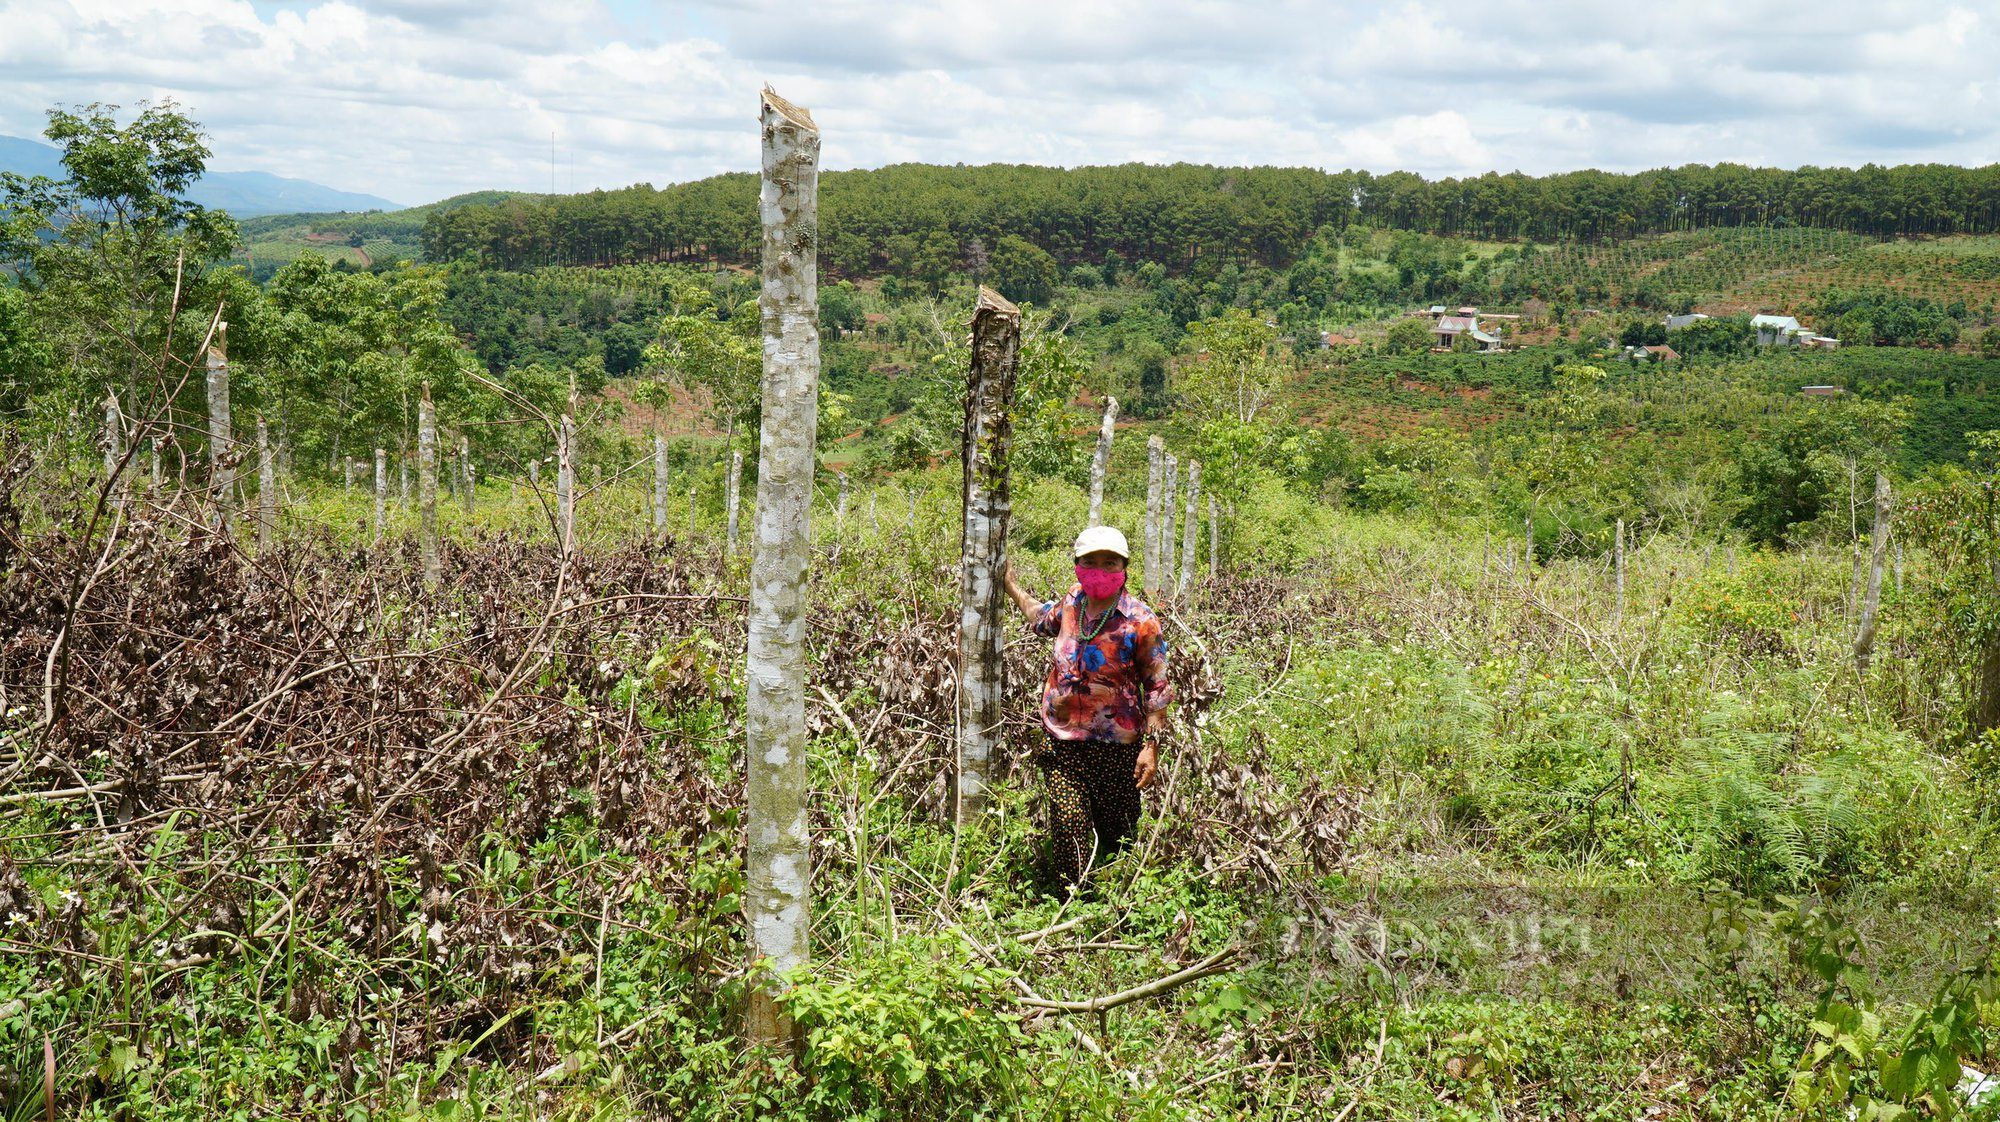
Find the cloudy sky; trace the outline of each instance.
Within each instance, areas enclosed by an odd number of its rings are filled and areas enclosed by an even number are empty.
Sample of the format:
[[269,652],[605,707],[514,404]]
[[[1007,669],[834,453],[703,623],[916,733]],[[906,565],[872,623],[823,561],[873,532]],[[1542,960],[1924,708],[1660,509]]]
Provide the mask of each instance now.
[[1142,160],[1413,170],[1429,175],[1598,168],[1621,170],[1724,160],[1788,166],[1937,161],[1981,165],[2000,159],[2000,4],[1843,0],[1781,4],[1755,0],[1313,3],[1302,0],[928,0],[707,0],[0,0],[0,133],[38,137],[50,105],[174,97],[210,131],[216,170],[262,170],[413,204],[480,188],[549,189],[553,133],[557,189],[672,182],[756,166],[755,94],[762,81],[813,111],[825,134],[824,167],[871,167],[899,161],[1079,164]]

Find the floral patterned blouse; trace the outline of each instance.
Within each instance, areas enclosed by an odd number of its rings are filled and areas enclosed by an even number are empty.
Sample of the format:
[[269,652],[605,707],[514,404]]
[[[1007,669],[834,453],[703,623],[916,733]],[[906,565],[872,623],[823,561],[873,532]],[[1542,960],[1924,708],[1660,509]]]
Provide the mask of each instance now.
[[1044,603],[1030,627],[1037,635],[1057,639],[1040,706],[1041,721],[1051,738],[1063,741],[1099,740],[1131,745],[1142,737],[1145,714],[1162,711],[1172,702],[1173,690],[1167,679],[1168,648],[1158,618],[1146,604],[1123,590],[1095,638],[1082,642],[1085,596],[1079,584],[1060,600]]

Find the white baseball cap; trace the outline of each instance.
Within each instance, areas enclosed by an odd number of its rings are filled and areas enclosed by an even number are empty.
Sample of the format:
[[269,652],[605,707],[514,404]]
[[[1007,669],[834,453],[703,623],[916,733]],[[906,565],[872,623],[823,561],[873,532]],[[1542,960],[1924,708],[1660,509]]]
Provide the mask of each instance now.
[[1113,552],[1129,561],[1130,555],[1127,540],[1120,530],[1107,524],[1085,528],[1075,540],[1073,557],[1078,559],[1092,552],[1103,551]]

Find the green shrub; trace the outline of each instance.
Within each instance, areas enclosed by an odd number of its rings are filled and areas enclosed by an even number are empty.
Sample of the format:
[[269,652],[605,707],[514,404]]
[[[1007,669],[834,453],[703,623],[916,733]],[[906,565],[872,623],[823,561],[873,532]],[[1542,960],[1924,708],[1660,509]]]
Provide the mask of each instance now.
[[834,976],[804,979],[781,998],[804,1041],[800,1065],[811,1086],[798,1102],[808,1115],[853,1119],[926,1118],[974,1119],[1012,1116],[1024,1088],[1024,1037],[1017,1014],[994,1012],[1011,1001],[1003,972],[969,964],[970,950],[945,937],[907,939],[886,945],[872,955],[851,959]]

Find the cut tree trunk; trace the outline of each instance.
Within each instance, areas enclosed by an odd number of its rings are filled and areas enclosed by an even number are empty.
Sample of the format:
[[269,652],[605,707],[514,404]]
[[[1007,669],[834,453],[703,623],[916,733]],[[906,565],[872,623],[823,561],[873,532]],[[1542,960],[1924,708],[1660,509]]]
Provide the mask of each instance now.
[[[811,116],[765,88],[762,97],[762,287],[759,301],[763,339],[763,395],[747,646],[745,827],[747,836],[745,903],[750,957],[767,963],[778,977],[806,963],[809,951],[810,871],[805,684],[806,571],[809,560],[819,366],[817,318],[817,166],[820,138]],[[770,985],[758,985],[747,996],[745,1029],[748,1039],[788,1049],[792,1028]]]
[[261,555],[271,547],[277,528],[279,499],[276,476],[276,461],[271,444],[266,421],[260,417],[257,424],[258,492],[257,548]]
[[1616,521],[1614,551],[1615,583],[1615,623],[1621,627],[1625,610],[1626,590],[1626,559],[1625,550],[1626,544],[1625,523],[1622,518]]
[[663,434],[655,433],[653,443],[653,531],[656,539],[665,539],[668,516],[668,495],[669,477],[666,439]]
[[1869,666],[1877,627],[1882,578],[1888,551],[1892,505],[1891,486],[1886,474],[1878,472],[1875,481],[1873,523],[1871,529],[1871,547],[1866,583],[1854,647],[1854,654],[1858,669],[1865,673]]
[[424,383],[420,390],[418,429],[418,498],[421,554],[426,588],[436,589],[442,577],[439,556],[437,505],[437,463],[438,451],[435,409],[431,397],[429,383]]
[[1118,405],[1116,397],[1107,396],[1094,455],[1091,465],[1089,503],[1087,524],[1093,527],[1103,525],[1103,502],[1111,455]]
[[1148,482],[1146,516],[1144,531],[1144,587],[1149,598],[1157,596],[1162,573],[1161,558],[1160,519],[1165,466],[1164,438],[1156,435],[1148,438]]
[[1212,493],[1208,499],[1209,557],[1209,573],[1212,580],[1219,571],[1219,526],[1218,505],[1216,497]]
[[557,505],[557,532],[559,548],[566,558],[574,548],[575,524],[575,426],[572,414],[566,412],[560,417],[558,430],[556,495]]
[[962,458],[964,477],[962,497],[959,731],[954,807],[955,820],[963,826],[977,820],[985,808],[992,763],[1003,740],[1004,693],[1003,626],[1005,602],[1002,579],[1010,514],[1009,460],[1012,434],[1011,407],[1019,364],[1020,310],[991,289],[981,288],[972,322],[972,352],[966,396]]
[[124,453],[124,427],[122,413],[117,396],[113,393],[106,396],[104,407],[104,420],[102,438],[105,477],[107,481],[107,494],[114,509],[123,509],[125,485],[119,476]]
[[725,485],[726,523],[725,557],[733,557],[737,550],[738,540],[742,455],[740,450],[732,450],[729,459],[728,473]]
[[1176,518],[1178,483],[1178,461],[1172,453],[1165,455],[1161,511],[1161,570],[1160,593],[1169,597],[1175,589],[1176,551]]
[[374,482],[373,537],[378,544],[386,530],[386,523],[388,492],[388,474],[386,449],[377,447],[374,454]]
[[1201,475],[1201,464],[1197,461],[1190,461],[1187,482],[1187,491],[1183,523],[1181,558],[1176,581],[1176,598],[1184,598],[1197,563],[1196,555],[1199,525],[1199,502]]
[[[468,513],[476,509],[476,468],[470,452],[469,437],[462,435],[460,447],[460,464],[464,506]],[[377,450],[379,463],[382,451]]]
[[233,441],[230,399],[230,378],[226,347],[227,322],[218,322],[212,342],[205,355],[210,465],[209,496],[211,508],[210,527],[222,531],[227,525],[225,503],[230,480],[227,462]]

